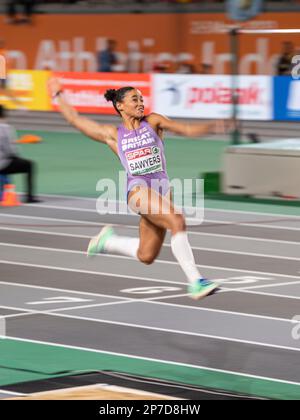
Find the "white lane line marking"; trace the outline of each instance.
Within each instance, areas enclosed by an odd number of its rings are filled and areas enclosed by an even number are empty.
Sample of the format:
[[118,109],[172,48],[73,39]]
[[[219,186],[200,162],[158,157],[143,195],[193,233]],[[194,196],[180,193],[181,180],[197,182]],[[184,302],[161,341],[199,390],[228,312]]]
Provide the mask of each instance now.
[[298,386],[300,386],[300,382],[287,381],[282,379],[261,376],[239,372],[236,372],[228,370],[220,369],[198,365],[177,362],[161,359],[137,356],[125,353],[107,351],[90,348],[50,342],[27,339],[16,337],[10,336],[5,337],[14,341],[25,342],[46,345],[54,347],[66,348],[76,350],[81,350],[94,353],[116,356],[145,361],[156,362],[161,363],[167,365],[183,367],[191,368],[200,370],[204,370],[209,372],[224,373],[230,375],[246,378],[259,379],[282,384],[288,384]]
[[[184,307],[190,309],[224,313],[227,314],[246,316],[256,318],[263,318],[273,320],[286,321],[291,322],[291,320],[284,318],[271,317],[269,316],[254,314],[208,308],[196,307],[191,305],[187,305],[165,302],[160,300],[170,299],[180,297],[188,297],[188,293],[177,294],[165,296],[162,295],[148,298],[128,298],[115,295],[108,295],[97,293],[75,291],[68,289],[62,289],[51,287],[23,284],[21,283],[0,281],[0,284],[11,286],[38,289],[50,291],[57,291],[67,293],[97,297],[108,297],[116,299],[123,299],[120,301],[95,304],[89,304],[80,306],[52,309],[54,310],[37,311],[24,308],[25,311],[28,311],[33,314],[38,313],[49,313],[57,311],[79,309],[123,303],[134,303],[138,302],[151,303],[151,302],[163,305],[167,305],[177,307]],[[247,293],[247,290],[241,289],[228,289],[222,287],[222,291],[233,292],[242,292]],[[20,310],[20,308],[4,306],[0,304],[0,308],[9,309]],[[293,282],[288,282],[287,285],[292,284],[296,284]],[[256,286],[259,287],[263,287],[266,285]],[[13,317],[13,314],[7,316]],[[285,285],[280,283],[277,285]],[[275,283],[272,287],[276,286]],[[268,295],[266,292],[264,295]],[[291,296],[290,298],[295,298]]]
[[[210,248],[206,247],[192,246],[192,250],[196,250],[214,252],[229,254],[244,255],[260,257],[265,258],[277,258],[281,259],[288,260],[300,261],[300,258],[293,257],[289,257],[271,253],[269,254],[258,253],[241,251],[224,249],[222,248]],[[45,235],[56,236],[71,237],[78,238],[87,239],[87,240],[91,238],[91,236],[85,235],[78,235],[66,233],[57,232],[50,232],[41,230],[37,230],[20,228],[20,229],[4,227],[0,227],[0,230],[13,231],[40,234]],[[163,247],[171,247],[170,243],[167,242],[163,244]],[[275,243],[278,241],[273,241],[271,242]]]
[[192,246],[192,249],[195,250],[205,251],[212,252],[228,254],[243,255],[259,257],[264,258],[269,258],[287,260],[300,261],[300,258],[283,256],[276,254],[266,254],[260,253],[248,252],[232,250],[222,249],[220,248],[218,249],[203,247]]
[[[214,212],[214,211],[222,213],[230,213],[251,214],[266,215],[271,217],[275,217],[277,216],[282,217],[299,218],[300,220],[300,216],[294,215],[290,215],[277,213],[273,213],[244,210],[218,209],[219,208],[206,207],[205,210]],[[74,199],[80,201],[91,201],[96,202],[97,198],[84,197],[68,195],[50,194],[43,194],[40,196],[44,197],[48,197],[53,198],[51,197],[66,199],[66,200],[70,199]],[[117,200],[118,203],[125,203],[127,202],[121,200]]]
[[206,209],[207,211],[229,213],[245,214],[249,214],[251,215],[256,214],[261,216],[265,216],[287,218],[295,219],[300,221],[300,216],[295,215],[291,215],[276,213],[267,213],[254,211],[238,210],[217,209],[216,209],[209,207],[207,207]]
[[[39,208],[48,209],[61,210],[74,211],[92,213],[97,213],[96,204],[96,199],[95,201],[95,208],[93,209],[88,209],[79,207],[69,206],[71,207],[66,206],[54,205],[36,204],[26,204],[26,207]],[[135,213],[134,215],[138,217]],[[123,213],[120,214],[123,215]]]
[[[259,223],[255,223],[244,221],[235,221],[208,219],[205,218],[204,222],[209,223],[231,224],[236,225],[249,226],[249,225],[257,227],[274,228],[285,229],[289,230],[295,228],[287,227],[281,226],[277,226],[266,224],[266,225]],[[97,213],[96,206],[96,200],[95,202],[95,209],[87,209],[72,207],[52,205],[48,205],[34,204],[29,205],[29,207],[41,208],[61,210],[74,211],[92,213]],[[133,217],[140,217],[136,214],[131,212],[123,212],[119,211],[119,212],[112,215],[117,215]],[[269,223],[279,223],[283,221],[278,219],[280,218],[274,214],[269,221],[263,221]],[[286,221],[295,221],[300,222],[300,218],[294,217],[285,217],[290,219]],[[124,206],[125,202],[116,202],[118,203]],[[295,229],[300,231],[300,227]],[[116,201],[111,201],[114,203]],[[189,218],[192,220],[194,218]]]
[[[260,223],[227,221],[223,221],[212,219],[205,219],[203,222],[208,224],[212,223],[217,224],[213,227],[220,227],[218,225],[239,226],[256,227],[270,229],[277,229],[297,231],[300,230],[300,227],[276,226],[270,224],[272,223],[276,223],[276,220],[272,221],[268,224]],[[35,216],[27,216],[19,215],[12,213],[4,213],[1,215],[5,217],[5,216],[21,218],[29,218],[45,220],[53,220],[69,222],[76,223],[85,223],[91,225],[95,225],[100,226],[108,223],[98,222],[89,222],[86,220],[81,221],[77,219],[66,219],[54,218]],[[109,223],[115,226],[122,226],[128,228],[133,228],[137,229],[139,227],[132,225],[117,224]],[[61,208],[61,210],[76,211],[81,211],[73,208]],[[134,215],[137,219],[137,223],[140,216]],[[128,214],[122,214],[121,212],[120,216],[125,216]],[[38,208],[41,205],[33,205]],[[89,210],[83,210],[86,212],[92,212]],[[99,214],[99,218],[104,215]],[[113,216],[118,216],[118,214],[114,214]],[[205,224],[200,224],[205,227]],[[53,209],[55,207],[49,207]],[[96,214],[96,211],[92,211]]]
[[[186,286],[186,282],[177,282],[153,278],[149,278],[137,276],[122,275],[118,274],[103,272],[98,272],[86,270],[74,269],[63,267],[42,265],[18,262],[14,262],[6,260],[0,260],[0,264],[4,264],[30,267],[48,269],[52,270],[72,272],[102,276],[122,278],[127,278],[142,281],[157,282],[159,283],[174,284]],[[281,286],[299,284],[300,280],[296,281],[280,283],[273,283],[269,285],[266,284],[257,286],[250,286],[243,288],[226,288],[226,282],[225,280],[221,286],[221,290],[217,293],[234,292],[243,292],[247,293],[247,290],[253,288],[260,288]],[[95,294],[84,292],[70,290],[70,292],[82,294],[98,295]],[[286,276],[293,279],[298,277],[292,276]],[[224,279],[215,279],[216,283],[217,282]],[[281,275],[281,277],[285,277],[285,275]],[[23,283],[19,285],[25,286]],[[292,299],[296,297],[291,296]],[[218,270],[219,268],[214,267]],[[271,296],[273,294],[268,294]]]
[[[142,301],[146,302],[150,302],[161,299],[169,299],[181,297],[187,297],[190,295],[187,293],[179,293],[181,294],[176,294],[165,296],[157,296],[149,298],[142,299]],[[177,304],[174,305],[177,306]]]
[[[32,249],[43,251],[48,251],[60,253],[78,254],[82,255],[86,255],[86,252],[73,250],[63,249],[59,249],[47,247],[41,247],[29,245],[25,245],[17,244],[9,243],[11,244],[0,242],[0,246],[21,248]],[[247,270],[228,267],[216,266],[212,266],[200,264],[196,264],[197,267],[217,269],[227,271],[231,271],[247,273],[254,273],[262,275],[262,274],[267,275],[272,275],[289,278],[300,278],[300,276],[296,276],[279,273],[274,273],[263,271]],[[125,256],[109,254],[104,254],[98,255],[94,258],[104,258],[106,257],[116,259],[124,259],[129,260],[136,261],[134,258]],[[159,259],[154,263],[159,264],[166,264],[179,265],[176,261],[163,260]]]
[[[174,307],[183,307],[189,309],[207,312],[221,313],[236,316],[241,316],[250,318],[267,319],[273,321],[279,321],[286,322],[290,324],[292,320],[288,319],[278,318],[260,315],[236,312],[207,308],[202,308],[165,302],[157,302],[153,300],[159,298],[157,297],[153,298],[139,299],[123,299],[117,302],[102,303],[96,304],[65,308],[59,308],[51,310],[27,310],[26,308],[10,307],[0,305],[2,308],[26,311],[28,315],[52,315],[65,317],[73,319],[77,319],[98,322],[102,322],[135,327],[140,328],[152,329],[160,331],[175,332],[190,335],[202,336],[211,338],[224,339],[231,341],[245,342],[249,343],[260,343],[223,337],[219,336],[185,332],[177,330],[152,327],[128,323],[122,323],[113,321],[101,320],[83,316],[69,315],[70,314],[65,315],[65,311],[80,309],[86,309],[111,305],[141,302]],[[25,287],[30,288],[37,289],[57,291],[67,291],[64,289],[51,288],[42,286],[26,285]],[[24,287],[22,284],[13,284],[1,281],[0,284],[3,284],[11,286],[17,286]],[[11,318],[23,316],[23,314],[7,315],[6,318]],[[176,295],[168,296],[166,298],[176,297]],[[280,346],[280,348],[289,348],[285,346]],[[69,290],[66,292],[74,292]],[[269,346],[274,347],[274,345],[268,345]],[[60,311],[60,314],[55,313]],[[81,294],[85,293],[75,292]],[[183,296],[182,294],[177,296]]]
[[273,321],[280,321],[290,323],[292,322],[291,319],[274,317],[262,315],[254,314],[239,312],[225,310],[210,308],[199,307],[186,305],[180,305],[167,302],[161,302],[153,301],[147,302],[146,300],[143,302],[148,303],[152,303],[157,305],[174,306],[184,307],[184,308],[196,310],[206,312],[210,312],[223,314],[237,316],[252,318],[263,319],[267,319]]
[[255,289],[264,288],[268,288],[280,286],[295,285],[296,285],[300,284],[300,280],[297,281],[285,282],[269,284],[260,285],[252,286],[247,286],[240,288],[235,288],[233,289],[227,288],[227,290],[223,290],[223,292],[236,291],[250,290]]
[[[99,271],[83,270],[64,267],[53,266],[38,264],[32,264],[24,262],[11,261],[5,260],[0,260],[0,264],[14,265],[21,266],[46,269],[51,270],[64,271],[76,273],[88,274],[102,276],[124,278],[129,278],[135,280],[144,281],[148,281],[156,283],[176,284],[186,286],[186,282],[177,282],[169,280],[164,280],[148,277],[144,277],[127,275],[110,273]],[[226,281],[223,281],[223,279],[213,279],[216,281],[222,281],[220,293],[231,292],[243,292],[247,293],[247,289],[256,288],[272,287],[299,284],[300,280],[296,280],[291,282],[277,283],[273,283],[269,285],[266,284],[257,286],[250,286],[242,288],[230,288],[226,287]],[[292,278],[298,278],[295,276],[290,276],[280,275],[273,273],[276,276]],[[86,292],[74,291],[70,291],[74,293],[89,294]],[[218,270],[224,270],[224,268],[214,267],[209,267]],[[298,299],[298,297],[290,296],[291,299]],[[282,295],[277,295],[284,298],[288,296]],[[272,293],[266,293],[264,294],[272,296]],[[252,273],[249,270],[248,273]],[[92,295],[98,295],[90,293]],[[243,271],[241,270],[235,270],[238,271]]]
[[75,238],[90,239],[92,235],[81,235],[66,233],[60,231],[60,232],[53,232],[41,230],[33,229],[29,229],[21,227],[20,228],[4,227],[0,226],[0,230],[11,231],[18,232],[33,233],[45,235],[58,236],[71,237]]
[[295,245],[295,244],[300,246],[300,242],[298,241],[290,241],[275,239],[268,239],[261,237],[256,237],[232,235],[220,233],[199,232],[188,231],[188,234],[196,234],[200,236],[222,237],[233,239],[239,241],[239,240],[244,241],[242,240],[251,241],[268,242],[277,244],[288,244]]
[[[56,308],[52,310],[38,310],[36,311],[32,310],[32,312],[43,313],[51,313],[63,310],[67,310],[88,308],[109,305],[109,304],[130,303],[149,303],[179,307],[183,307],[188,309],[208,312],[212,312],[246,317],[255,318],[274,320],[276,321],[291,322],[291,320],[284,318],[279,318],[262,315],[253,314],[209,308],[200,307],[163,302],[156,302],[156,300],[161,299],[188,296],[187,294],[178,294],[166,296],[158,296],[146,298],[128,298],[119,296],[80,292],[66,289],[62,289],[51,287],[31,285],[24,285],[20,283],[13,283],[2,281],[0,281],[0,285],[6,285],[4,286],[36,289],[57,292],[61,292],[80,295],[84,295],[96,297],[106,297],[115,299],[119,302],[111,302],[91,304],[87,304],[78,306],[62,308]],[[24,310],[28,311],[25,307]]]
[[154,327],[147,325],[108,320],[106,319],[97,319],[88,317],[66,314],[52,313],[48,313],[42,310],[41,315],[62,318],[74,319],[79,320],[93,322],[99,324],[103,323],[110,325],[118,325],[122,326],[155,331],[160,331],[175,334],[191,336],[208,338],[218,340],[248,344],[265,347],[300,352],[300,348],[296,347],[285,346],[262,342],[249,340],[245,340],[236,338],[209,334],[190,332],[173,329]]
[[0,393],[3,394],[5,394],[15,396],[28,396],[28,394],[25,394],[16,392],[8,391],[1,389],[0,388]]
[[[99,307],[117,305],[127,303],[131,303],[131,301],[125,300],[119,300],[115,302],[110,302],[95,304],[88,305],[75,307],[65,308],[60,308],[49,310],[44,310],[46,311],[40,310],[30,311],[24,308],[23,307],[23,311],[27,311],[25,312],[16,314],[12,314],[1,316],[0,317],[1,318],[9,319],[12,318],[22,317],[32,315],[51,315],[52,313],[71,310],[80,309],[87,309],[95,307]],[[0,304],[0,308],[7,309],[11,309],[14,307],[4,306]],[[134,299],[133,302],[135,302]]]
[[[96,201],[95,199],[95,209],[89,209],[78,207],[74,207],[54,205],[34,204],[28,204],[27,207],[40,208],[59,210],[73,211],[91,213],[97,214]],[[113,200],[109,200],[109,203],[115,206],[119,206],[123,207],[123,211],[119,209],[117,213],[109,213],[113,216],[122,216],[132,218],[139,218],[139,215],[131,211],[127,210],[127,202],[117,202]],[[200,223],[203,219],[197,219],[188,217],[188,213],[186,216],[186,220],[195,222],[195,220]],[[193,208],[187,207],[182,210],[186,211]],[[98,213],[99,216],[103,216],[104,214]],[[106,208],[106,202],[102,201],[105,205]]]
[[0,281],[0,285],[1,284],[14,287],[21,287],[35,289],[40,289],[50,291],[61,292],[79,295],[85,295],[93,297],[104,297],[116,299],[123,299],[126,301],[130,301],[133,299],[129,298],[123,297],[113,295],[97,293],[85,292],[76,291],[68,289],[63,289],[59,288],[51,287],[36,285],[32,285],[13,282],[10,282]]
[[[223,282],[225,283],[220,284],[220,290],[217,291],[216,294],[226,291],[227,292],[238,292],[246,294],[254,294],[267,296],[280,298],[284,298],[298,300],[300,299],[300,296],[285,295],[274,293],[260,292],[259,290],[258,292],[250,290],[244,289],[227,288],[226,285],[226,281]],[[151,300],[169,299],[173,298],[189,296],[188,293],[184,293],[186,294],[171,295],[167,297],[161,296],[157,296],[154,298],[146,299],[153,301]],[[293,282],[279,283],[277,284],[275,283],[269,286],[270,287],[288,285],[297,285],[299,284],[298,280],[297,282]],[[262,285],[258,287],[264,288],[267,285]],[[217,282],[218,282],[218,279],[213,280]],[[179,306],[183,306],[180,303]]]
[[[260,291],[244,290],[239,289],[239,290],[229,289],[228,288],[228,292],[230,290],[232,293],[232,291],[236,291],[241,293],[250,294],[260,295],[273,297],[280,298],[280,299],[283,298],[289,299],[298,300],[300,299],[300,296],[285,295],[277,293],[269,293]],[[288,284],[296,284],[291,282],[291,283]],[[300,283],[295,283],[298,284]]]
[[[122,302],[116,302],[116,304],[121,303],[152,303],[156,305],[168,306],[172,307],[185,308],[189,310],[194,310],[200,312],[207,312],[218,313],[222,314],[229,315],[260,319],[265,319],[273,321],[277,321],[284,322],[290,324],[294,322],[291,319],[285,318],[274,317],[262,315],[245,313],[223,310],[210,308],[206,308],[186,305],[182,304],[178,304],[161,301],[157,301],[148,299],[142,299],[138,300],[133,298],[132,301]],[[80,307],[69,308],[63,309],[59,309],[49,310],[42,313],[51,314],[57,312],[65,311],[70,309],[73,310],[84,308],[87,308],[104,306],[106,304],[96,304],[92,305],[87,305]],[[160,298],[163,299],[163,297]]]
[[[39,250],[49,251],[53,251],[61,253],[70,253],[84,255],[86,256],[86,252],[82,251],[75,250],[54,248],[48,247],[44,247],[29,245],[18,244],[10,243],[0,242],[0,246],[9,247],[25,248]],[[96,258],[99,256],[97,255],[95,258]]]
[[[236,222],[222,221],[210,219],[205,219],[204,222],[210,224],[210,223],[214,223],[217,225],[222,225],[241,226],[254,227],[270,229],[287,230],[297,231],[300,230],[300,227],[294,227],[276,226],[267,224],[261,223],[241,222]],[[270,220],[270,223],[276,223],[276,221],[271,222]],[[217,227],[219,226],[214,226]]]
[[84,305],[80,306],[76,306],[68,308],[58,308],[51,310],[47,310],[44,312],[43,313],[49,315],[47,314],[51,314],[57,312],[80,309],[88,309],[96,307],[110,306],[115,305],[120,305],[120,304],[136,302],[136,300],[134,299],[130,300],[126,300],[122,299],[124,300],[119,300],[116,302],[109,302],[97,304]]
[[[295,215],[291,215],[279,213],[273,213],[253,211],[241,210],[233,210],[221,209],[206,207],[205,211],[211,212],[228,213],[246,214],[263,216],[276,217],[295,219],[300,221],[300,216]],[[94,202],[96,208],[96,202],[99,198],[93,198],[73,196],[69,196],[61,195],[43,194],[40,196],[47,197],[53,197],[62,198],[67,200],[70,199],[74,199],[79,201],[83,201]],[[116,200],[109,200],[118,205],[127,205],[126,201]],[[42,205],[32,205],[37,207]]]
[[[144,281],[154,282],[170,284],[182,285],[186,285],[186,282],[179,282],[166,280],[162,280],[154,278],[146,277],[117,274],[98,271],[86,270],[67,268],[68,267],[53,266],[37,264],[33,264],[24,262],[17,262],[6,260],[0,260],[0,264],[16,265],[21,266],[25,266],[30,267],[47,269],[60,271],[64,271],[78,273],[95,275],[112,277],[125,278]],[[81,293],[86,293],[85,291]]]
[[[30,313],[32,312],[22,312],[20,313],[7,315],[1,316],[1,318],[8,319],[13,318],[22,317],[35,314],[34,312]],[[4,307],[0,305],[1,308],[5,308]],[[6,309],[8,309],[7,307]],[[23,311],[25,311],[24,309]]]
[[[278,213],[261,212],[253,210],[254,211],[248,210],[224,209],[213,208],[208,206],[209,207],[205,207],[205,211],[211,212],[228,213],[232,213],[244,215],[245,214],[272,217],[276,218],[280,217],[281,218],[285,218],[296,219],[300,221],[300,216],[290,214]],[[67,200],[71,199],[81,201],[94,202],[95,204],[99,197],[92,198],[88,197],[80,197],[72,195],[46,194],[41,194],[41,197],[46,197],[53,198],[53,197]],[[126,201],[119,200],[115,200],[115,202],[122,205],[126,205]],[[37,207],[39,205],[34,205]]]
[[[102,228],[100,227],[109,224],[112,226],[116,226],[123,227],[130,229],[138,229],[139,227],[135,225],[124,225],[119,223],[97,222],[89,222],[85,220],[71,219],[64,219],[52,217],[36,216],[24,216],[19,214],[7,213],[2,213],[1,215],[0,213],[0,218],[3,217],[9,217],[21,219],[48,220],[46,221],[56,222],[60,222],[69,223],[71,227],[76,228],[76,226],[72,226],[71,223],[75,223],[79,225],[91,225],[89,226],[78,226],[80,227],[89,228],[87,227],[93,228],[93,225]],[[51,225],[48,226],[51,227]]]
[[[300,248],[300,241],[290,241],[275,239],[269,239],[257,237],[243,236],[225,234],[221,233],[217,233],[201,232],[188,231],[189,236],[190,235],[204,236],[215,237],[230,238],[237,242],[241,240],[252,241],[265,242],[275,244],[285,244],[298,245]],[[16,228],[12,227],[6,227],[0,226],[0,230],[15,231],[19,231],[31,233],[37,233],[53,235],[90,239],[92,235],[81,235],[65,233],[61,231],[53,231],[53,232],[41,230],[40,228],[36,229],[29,229],[21,226]],[[128,228],[128,226],[120,224],[111,224],[114,226]],[[130,226],[131,229],[138,229],[138,226]],[[101,227],[105,223],[97,223],[97,226]],[[83,230],[89,228],[88,226],[82,226]],[[51,228],[53,226],[49,225],[43,227],[47,227]],[[62,226],[63,228],[67,228],[66,226]],[[69,227],[73,227],[71,224]]]
[[[39,312],[40,311],[33,310],[22,308],[22,309],[18,307],[4,305],[2,304],[1,303],[0,308],[9,310],[22,311],[27,312],[29,314],[38,314]],[[9,314],[12,315],[14,314]],[[17,313],[16,315],[18,315]]]
[[[50,316],[55,316],[63,318],[67,318],[79,320],[85,320],[98,323],[105,323],[111,325],[118,325],[132,327],[134,328],[152,330],[185,335],[216,339],[217,340],[222,340],[226,341],[243,343],[272,348],[289,350],[294,351],[300,352],[300,348],[296,347],[285,346],[268,343],[256,341],[239,339],[231,337],[222,336],[210,334],[197,333],[184,331],[173,329],[153,327],[147,325],[131,323],[117,321],[113,321],[104,319],[97,319],[81,316],[76,316],[65,314],[51,313]],[[291,323],[291,321],[288,322]]]
[[[148,278],[137,276],[132,276],[116,274],[104,272],[99,272],[84,270],[79,270],[68,268],[53,266],[42,265],[18,262],[14,262],[6,260],[0,260],[0,264],[23,266],[53,270],[62,271],[73,272],[91,275],[108,276],[108,277],[127,278],[142,281],[158,282],[159,283],[174,284],[186,286],[186,282],[179,282],[164,280],[153,278]],[[226,292],[232,292],[255,293],[247,289],[237,288],[227,288],[225,280],[221,285],[221,290],[217,293]],[[259,288],[269,287],[299,284],[299,281],[295,281],[293,282],[275,283],[271,285],[266,284],[258,286]],[[257,292],[257,294],[262,294],[272,296],[276,296],[286,298],[296,299],[300,299],[300,297],[282,295],[263,292]],[[83,294],[94,296],[103,296],[101,295],[82,291],[68,290],[64,289],[66,291],[74,293]],[[26,284],[18,283],[12,283],[17,285],[32,287]],[[215,279],[218,282],[224,279]],[[8,281],[7,284],[13,284]],[[56,289],[62,291],[63,289]],[[183,294],[184,296],[188,294]]]
[[125,300],[119,300],[116,302],[110,302],[95,304],[87,305],[79,307],[61,308],[54,309],[50,310],[32,310],[24,308],[18,308],[10,306],[5,306],[1,304],[0,303],[0,308],[10,310],[22,311],[21,313],[13,314],[6,315],[0,316],[0,318],[4,318],[6,319],[26,316],[33,315],[49,315],[49,316],[53,313],[54,316],[56,311],[63,311],[79,309],[93,307],[100,307],[104,306],[122,304],[127,303],[131,303],[131,301]]

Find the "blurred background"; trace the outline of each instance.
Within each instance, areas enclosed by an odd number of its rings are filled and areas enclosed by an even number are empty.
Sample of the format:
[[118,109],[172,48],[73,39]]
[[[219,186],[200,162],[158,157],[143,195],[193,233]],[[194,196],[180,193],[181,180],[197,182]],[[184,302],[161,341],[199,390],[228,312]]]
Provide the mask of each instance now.
[[[5,58],[7,77],[2,76],[0,103],[9,110],[8,120],[18,131],[23,155],[37,162],[39,167],[38,186],[39,193],[96,196],[95,184],[100,177],[117,179],[117,171],[121,169],[117,160],[104,146],[86,142],[86,138],[72,129],[59,115],[55,101],[50,98],[47,91],[47,81],[53,74],[61,79],[67,100],[82,113],[86,113],[99,122],[120,122],[112,107],[103,98],[106,89],[130,85],[138,87],[144,95],[147,112],[155,111],[176,119],[194,120],[221,119],[234,119],[234,126],[231,134],[207,137],[198,141],[166,135],[166,148],[170,178],[205,178],[206,196],[210,199],[242,199],[298,200],[300,196],[299,169],[300,87],[298,78],[300,57],[300,0],[273,1],[253,0],[162,0],[111,1],[107,0],[68,1],[6,0],[0,4],[0,55]],[[16,175],[17,188],[22,188]]]

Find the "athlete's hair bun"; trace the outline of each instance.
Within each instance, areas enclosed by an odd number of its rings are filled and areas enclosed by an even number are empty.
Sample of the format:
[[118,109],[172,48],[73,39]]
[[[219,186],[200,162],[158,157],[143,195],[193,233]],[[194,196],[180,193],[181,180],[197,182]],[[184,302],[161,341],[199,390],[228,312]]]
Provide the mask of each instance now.
[[111,101],[113,102],[116,98],[117,94],[117,91],[114,89],[109,89],[105,92],[104,96],[105,98],[108,102]]

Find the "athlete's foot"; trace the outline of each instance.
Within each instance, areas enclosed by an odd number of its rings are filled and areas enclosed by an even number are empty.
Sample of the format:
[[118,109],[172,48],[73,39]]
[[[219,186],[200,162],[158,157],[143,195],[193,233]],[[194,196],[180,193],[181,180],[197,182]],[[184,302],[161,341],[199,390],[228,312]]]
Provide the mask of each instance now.
[[91,239],[89,243],[87,251],[87,255],[88,257],[92,257],[98,254],[99,253],[104,253],[105,251],[105,245],[108,239],[114,234],[114,229],[110,226],[105,226],[100,232],[99,234]]
[[217,284],[206,279],[199,279],[188,286],[188,292],[191,298],[197,300],[198,300],[215,292],[218,288],[218,284]]

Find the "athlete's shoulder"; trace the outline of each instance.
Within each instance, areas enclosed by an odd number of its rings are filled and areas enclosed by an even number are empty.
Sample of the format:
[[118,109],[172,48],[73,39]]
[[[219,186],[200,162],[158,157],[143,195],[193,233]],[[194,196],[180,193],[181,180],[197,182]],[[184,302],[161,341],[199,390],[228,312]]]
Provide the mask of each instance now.
[[150,113],[145,119],[149,125],[150,124],[153,128],[158,128],[161,124],[165,117],[160,114],[156,113],[152,112],[154,113]]
[[160,114],[153,112],[151,113],[145,117],[145,119],[147,122],[152,121],[157,121],[164,117]]
[[145,119],[150,126],[157,135],[163,140],[163,129],[162,125],[164,118],[161,114],[153,113],[152,113],[145,117]]

